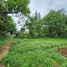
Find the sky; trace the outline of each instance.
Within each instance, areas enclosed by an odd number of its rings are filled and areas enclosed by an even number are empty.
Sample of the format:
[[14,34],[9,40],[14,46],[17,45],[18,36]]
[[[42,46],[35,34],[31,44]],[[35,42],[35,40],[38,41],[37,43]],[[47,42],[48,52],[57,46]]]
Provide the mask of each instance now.
[[29,3],[29,7],[32,15],[33,13],[34,15],[35,11],[36,11],[41,13],[42,17],[46,15],[50,10],[57,10],[62,8],[66,8],[64,9],[67,10],[67,0],[31,0],[30,5]]

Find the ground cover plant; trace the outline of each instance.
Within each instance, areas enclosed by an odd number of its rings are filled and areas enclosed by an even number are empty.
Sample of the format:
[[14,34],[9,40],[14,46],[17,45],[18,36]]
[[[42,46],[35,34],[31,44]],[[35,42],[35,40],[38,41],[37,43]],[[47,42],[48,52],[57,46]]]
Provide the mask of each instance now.
[[1,48],[1,47],[5,45],[9,40],[9,39],[12,37],[8,36],[4,38],[0,38],[0,50]]
[[7,56],[3,59],[3,63],[7,66],[5,67],[67,67],[67,57],[63,56],[62,54],[57,51],[58,48],[67,47],[67,39],[61,38],[47,38],[33,39],[16,39],[18,38],[14,39],[13,45],[10,50],[10,51]]

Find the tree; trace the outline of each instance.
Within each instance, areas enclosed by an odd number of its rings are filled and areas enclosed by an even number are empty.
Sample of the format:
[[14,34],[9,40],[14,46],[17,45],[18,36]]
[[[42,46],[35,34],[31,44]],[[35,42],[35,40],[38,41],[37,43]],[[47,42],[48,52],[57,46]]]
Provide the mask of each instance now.
[[36,15],[33,17],[29,17],[28,20],[27,19],[25,26],[26,24],[26,27],[29,31],[30,36],[33,37],[42,37],[43,35],[43,30],[44,32],[43,28],[43,24],[41,19],[36,19]]
[[[8,32],[8,31],[12,31],[14,27],[15,27],[13,23],[10,23],[11,19],[8,19],[8,14],[17,13],[21,12],[23,15],[27,16],[31,12],[29,11],[28,4],[29,4],[29,0],[0,0],[0,35],[2,35],[3,32],[5,32],[5,31]],[[9,28],[10,25],[10,28]],[[9,28],[9,30],[8,29]],[[12,28],[10,29],[10,28]],[[10,21],[9,20],[10,20]],[[12,26],[11,26],[12,25]],[[12,30],[11,30],[12,29]]]
[[34,30],[33,25],[35,23],[32,23],[36,20],[35,17],[30,17],[30,15],[26,21],[25,26],[29,31],[30,38],[31,37],[33,37],[33,28]]
[[53,11],[53,10],[49,12],[48,15],[43,18],[43,20],[46,26],[47,24],[49,31],[48,35],[51,36],[60,36],[64,33],[65,27],[65,14],[61,11]]
[[35,19],[41,19],[41,14],[36,11],[35,14]]
[[6,12],[9,13],[16,13],[20,12],[25,15],[27,15],[29,12],[28,3],[29,5],[29,0],[7,0],[5,3],[6,6],[8,11]]
[[10,32],[12,34],[16,32],[16,25],[10,16],[9,18],[8,16],[6,25],[7,27],[7,32]]

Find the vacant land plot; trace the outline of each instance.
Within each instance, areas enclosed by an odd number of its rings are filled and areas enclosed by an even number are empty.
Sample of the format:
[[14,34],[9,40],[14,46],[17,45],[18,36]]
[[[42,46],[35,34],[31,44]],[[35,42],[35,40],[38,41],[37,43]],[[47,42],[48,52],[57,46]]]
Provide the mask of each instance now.
[[61,48],[63,48],[63,49],[67,47],[67,39],[53,38],[46,38],[42,39],[21,39],[23,40],[19,39],[14,39],[14,41],[9,53],[3,60],[3,62],[6,66],[7,67],[67,67],[67,59],[66,55],[64,56],[61,52]]

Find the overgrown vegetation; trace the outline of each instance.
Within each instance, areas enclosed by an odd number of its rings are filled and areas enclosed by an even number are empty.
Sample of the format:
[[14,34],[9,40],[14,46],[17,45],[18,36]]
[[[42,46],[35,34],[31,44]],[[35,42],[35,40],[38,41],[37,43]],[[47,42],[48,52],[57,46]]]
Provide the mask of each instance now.
[[11,37],[12,36],[8,35],[4,38],[0,38],[0,52],[2,48],[11,38]]
[[[29,33],[30,36],[34,38],[35,36],[35,38],[40,37],[47,37],[45,36],[50,37],[67,37],[67,16],[64,12],[63,10],[56,10],[58,11],[51,10],[48,14],[41,19],[40,18],[36,18],[36,14],[34,17],[29,17],[27,21],[26,20],[25,28],[28,29]],[[21,30],[21,32],[22,32],[22,31]]]
[[[62,10],[53,10],[49,11],[49,12],[46,16],[45,15],[42,19],[40,13],[35,12],[35,16],[30,16],[30,11],[28,5],[30,1],[28,0],[0,0],[0,49],[1,51],[1,46],[3,46],[6,42],[6,41],[10,39],[12,40],[14,36],[15,36],[15,37],[12,44],[13,44],[8,55],[4,58],[3,59],[2,63],[5,64],[6,67],[55,67],[55,65],[57,65],[56,67],[67,67],[67,57],[62,56],[57,50],[57,48],[67,47],[67,38],[66,40],[67,36],[67,15],[64,11],[64,10],[60,9]],[[24,18],[21,19],[24,19],[25,23],[25,25],[20,29],[22,30],[18,31],[16,29],[16,25],[13,20],[11,16],[8,15],[13,14],[11,15],[15,14],[19,14],[17,13],[21,13]],[[12,39],[11,38],[10,34],[13,34]],[[52,38],[47,38],[50,37]],[[1,64],[1,60],[0,62]],[[62,38],[63,37],[65,38]]]
[[29,11],[29,8],[27,7],[29,2],[29,0],[0,0],[0,39],[2,36],[6,36],[6,34],[10,32],[11,34],[15,33],[16,30],[15,25],[12,19],[11,20],[11,16],[10,18],[8,14],[14,14],[15,13],[16,14],[20,12],[24,14],[22,15],[26,15],[24,16],[28,15]]
[[3,62],[6,66],[7,67],[54,67],[54,65],[59,65],[61,67],[67,67],[67,57],[62,56],[61,54],[57,52],[57,48],[66,47],[67,47],[67,39],[55,38],[42,38],[44,39],[41,38],[39,39],[21,39],[23,40],[19,39],[14,39],[14,41],[9,53],[5,58],[4,60],[3,58]]

